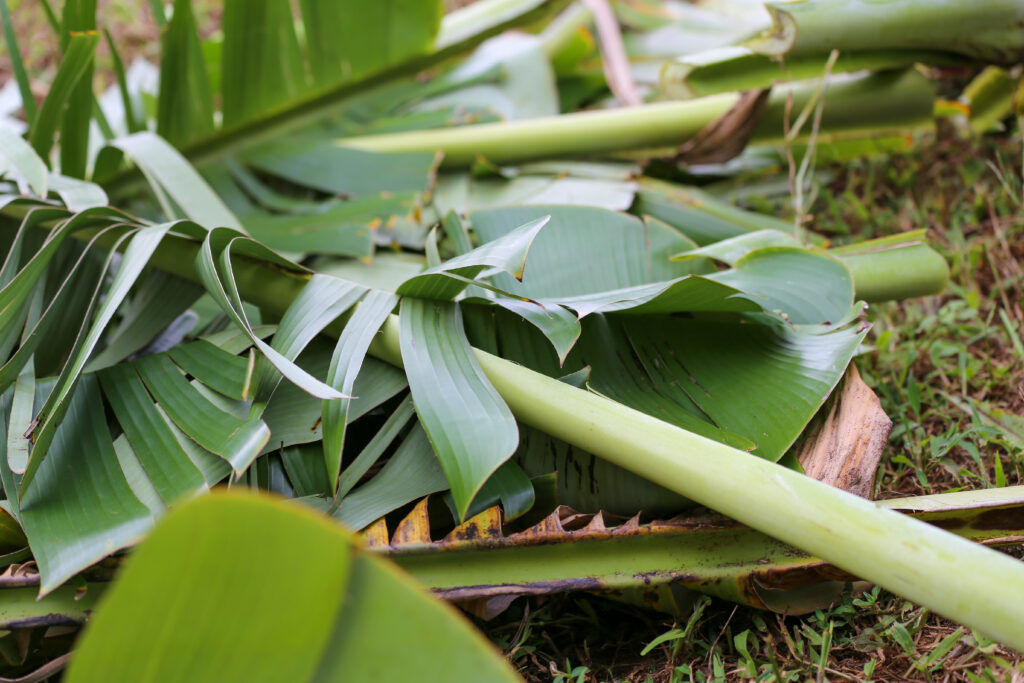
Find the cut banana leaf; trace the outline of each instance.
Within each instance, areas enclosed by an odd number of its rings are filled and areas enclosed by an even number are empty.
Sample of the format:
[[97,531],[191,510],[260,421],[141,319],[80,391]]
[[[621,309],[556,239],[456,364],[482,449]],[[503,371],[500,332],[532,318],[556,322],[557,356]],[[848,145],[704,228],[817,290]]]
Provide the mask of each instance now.
[[[517,681],[513,670],[470,625],[379,558],[360,552],[355,540],[343,530],[299,508],[248,494],[214,495],[173,512],[131,559],[130,563],[89,624],[66,676],[69,683],[100,680],[167,681],[240,680],[342,681],[346,680]],[[395,657],[391,648],[396,639],[404,644],[401,657]]]
[[[66,416],[54,435],[48,456],[37,469],[35,483],[27,489],[20,502],[20,518],[42,577],[40,593],[49,592],[83,569],[116,551],[139,540],[151,527],[153,520],[150,512],[132,492],[118,464],[108,427],[97,380],[92,375],[85,375],[68,403]],[[51,387],[41,383],[38,392],[40,400]]]
[[448,479],[460,518],[464,516],[473,498],[495,470],[513,454],[518,440],[516,421],[501,398],[486,379],[471,351],[463,329],[461,314],[457,304],[405,298],[401,305],[401,356],[419,417]]
[[[328,383],[346,395],[352,394],[366,359],[366,354],[373,337],[397,305],[398,297],[386,292],[373,290],[368,293],[340,336],[332,356],[327,375]],[[346,398],[336,402],[323,401],[322,409],[323,450],[327,474],[330,478],[332,494],[340,472],[347,425],[350,419],[351,399]],[[363,406],[373,402],[363,400]],[[362,476],[365,470],[357,475],[356,479]],[[370,386],[380,386],[376,383]]]
[[671,262],[667,253],[689,242],[663,224],[651,222],[645,225],[633,217],[597,209],[578,207],[513,207],[475,212],[470,215],[475,230],[485,242],[507,233],[511,222],[528,219],[541,213],[552,214],[552,226],[537,237],[531,253],[532,268],[519,283],[506,276],[495,276],[494,282],[512,294],[545,302],[550,301],[576,310],[581,317],[594,312],[665,313],[706,311],[733,312],[763,310],[795,324],[833,324],[845,319],[853,306],[852,276],[842,262],[826,255],[799,248],[775,247],[753,250],[737,261],[732,269],[705,275],[688,275],[694,268],[702,269],[702,262]]
[[335,517],[353,529],[362,529],[382,516],[425,496],[448,488],[448,483],[425,431],[420,425],[416,424],[405,437],[396,451],[379,473],[370,481],[355,489],[341,500],[340,507],[333,513]]

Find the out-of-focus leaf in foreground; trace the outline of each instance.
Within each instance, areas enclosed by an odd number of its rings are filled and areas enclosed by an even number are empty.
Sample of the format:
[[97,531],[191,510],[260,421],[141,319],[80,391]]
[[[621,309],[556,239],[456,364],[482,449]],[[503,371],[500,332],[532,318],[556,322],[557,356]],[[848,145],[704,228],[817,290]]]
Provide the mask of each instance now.
[[71,683],[95,681],[257,681],[517,681],[518,677],[492,646],[451,608],[431,598],[409,578],[378,557],[366,554],[354,538],[334,523],[301,507],[247,494],[234,493],[209,496],[174,511],[138,549],[92,619],[71,664],[67,679]]

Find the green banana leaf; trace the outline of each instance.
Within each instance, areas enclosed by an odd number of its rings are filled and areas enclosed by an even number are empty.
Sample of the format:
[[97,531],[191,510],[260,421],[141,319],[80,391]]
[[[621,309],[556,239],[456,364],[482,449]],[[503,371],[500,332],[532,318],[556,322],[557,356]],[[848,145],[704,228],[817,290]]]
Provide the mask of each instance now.
[[517,681],[519,677],[486,639],[452,608],[432,597],[384,559],[368,554],[349,533],[302,508],[263,496],[224,492],[183,506],[170,515],[134,554],[115,585],[103,596],[74,654],[66,679],[70,682],[122,680],[143,681],[242,681],[265,680],[316,681],[382,680],[457,681]]

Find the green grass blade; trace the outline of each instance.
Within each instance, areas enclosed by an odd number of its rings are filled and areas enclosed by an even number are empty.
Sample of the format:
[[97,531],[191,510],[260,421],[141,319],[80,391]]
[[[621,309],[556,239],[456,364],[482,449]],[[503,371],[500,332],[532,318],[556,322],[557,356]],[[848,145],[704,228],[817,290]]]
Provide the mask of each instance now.
[[67,0],[63,3],[61,20],[60,47],[66,58],[70,54],[75,36],[81,33],[87,33],[96,39],[85,66],[85,71],[72,88],[67,104],[62,113],[60,142],[59,146],[61,171],[64,175],[77,178],[85,178],[88,160],[90,125],[94,114],[100,114],[96,118],[102,130],[105,121],[92,90],[94,64],[92,55],[100,37],[96,32],[96,20],[97,0]]
[[401,305],[401,354],[418,414],[448,479],[460,518],[464,515],[475,495],[494,471],[513,454],[518,441],[516,422],[502,400],[486,380],[472,355],[463,328],[461,314],[456,304],[405,298]]
[[119,52],[109,31],[104,28],[104,36],[111,55],[112,66],[120,95],[124,114],[125,128],[130,135],[145,129],[145,114],[141,111],[136,111],[136,101],[129,89],[125,67]]

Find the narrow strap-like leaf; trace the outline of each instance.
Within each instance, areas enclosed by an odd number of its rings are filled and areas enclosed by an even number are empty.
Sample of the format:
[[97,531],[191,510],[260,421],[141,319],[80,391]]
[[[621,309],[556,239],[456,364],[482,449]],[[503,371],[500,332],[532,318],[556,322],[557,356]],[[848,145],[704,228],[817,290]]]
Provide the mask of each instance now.
[[[398,301],[398,296],[377,290],[371,290],[358,307],[339,338],[333,354],[327,377],[328,383],[344,394],[351,394],[369,346],[374,336],[394,309]],[[324,401],[322,410],[323,422],[323,446],[327,472],[332,483],[338,479],[351,399],[337,401]]]
[[33,363],[28,362],[19,375],[14,387],[10,420],[10,428],[6,435],[7,451],[7,463],[13,473],[22,474],[26,471],[30,448],[30,442],[26,435],[30,428],[32,419],[35,396],[36,381]]
[[234,280],[231,263],[231,245],[239,236],[232,231],[220,228],[210,231],[196,257],[196,269],[207,290],[222,309],[236,324],[248,334],[253,343],[277,370],[289,380],[317,398],[335,400],[343,398],[342,394],[315,378],[254,334],[244,312],[241,299]]
[[[58,321],[70,315],[71,310],[77,307],[69,302],[83,293],[76,290],[76,284],[89,277],[87,262],[94,242],[116,228],[100,229],[95,237],[90,241],[72,266],[66,270],[66,274],[57,289],[34,325],[24,329],[17,350],[0,369],[0,388],[6,387],[21,371],[37,349],[47,341],[55,341],[49,337],[49,332]],[[0,357],[6,356],[9,349],[2,343],[4,330],[0,327]],[[16,331],[18,325],[11,325],[9,329]],[[45,284],[40,282],[36,288],[42,288]]]
[[167,223],[140,229],[133,237],[123,256],[112,283],[97,311],[95,318],[87,330],[83,329],[70,358],[62,370],[58,380],[39,415],[39,424],[33,433],[35,442],[22,483],[23,496],[32,479],[35,471],[45,456],[49,443],[68,405],[70,396],[89,357],[92,353],[116,311],[125,298],[172,224]]
[[176,364],[205,385],[227,397],[239,400],[247,400],[251,398],[249,387],[253,370],[253,356],[240,357],[223,350],[205,340],[198,340],[190,343],[179,345],[169,350],[168,354]]
[[55,435],[49,455],[39,466],[34,482],[21,500],[21,519],[41,575],[40,593],[46,594],[80,571],[108,555],[139,540],[152,526],[151,512],[133,494],[119,466],[108,428],[97,380],[94,376],[86,375],[70,401],[66,417]]
[[[93,32],[71,34],[69,43],[57,72],[29,135],[29,141],[40,157],[47,159],[56,139],[56,131],[67,104],[71,99],[77,84],[89,70],[96,47],[99,41],[99,35]],[[88,113],[81,112],[77,115],[88,117]]]
[[335,497],[335,502],[330,511],[334,510],[341,501],[380,458],[391,444],[398,436],[415,413],[411,396],[407,396],[392,413],[370,441],[346,469],[341,473]]
[[51,174],[50,179],[50,189],[57,193],[61,200],[69,210],[77,213],[90,208],[105,206],[108,204],[108,198],[104,190],[97,184],[59,174]]
[[429,494],[444,490],[449,485],[421,425],[415,425],[381,471],[368,482],[351,492],[344,500],[334,516],[354,529],[361,529],[378,518],[406,504]]
[[116,364],[136,352],[142,350],[194,303],[204,291],[200,285],[181,279],[161,271],[155,270],[149,272],[135,288],[130,305],[123,311],[120,324],[107,341],[107,346],[89,362],[86,371],[90,372]]
[[[206,63],[200,41],[190,0],[175,0],[173,15],[162,36],[162,54],[160,64],[160,81],[157,108],[157,133],[172,144],[178,146],[214,132],[214,116],[213,95]],[[127,107],[130,99],[126,96],[125,101]]]
[[518,432],[515,420],[505,403],[486,379],[464,333],[460,312],[456,304],[407,298],[402,301],[400,312],[400,341],[402,357],[417,411],[448,479],[459,515],[463,516],[474,496],[490,475],[512,455],[518,442]]
[[30,128],[33,126],[36,114],[36,105],[30,82],[22,59],[8,5],[6,0],[0,0],[0,22],[3,28],[4,39],[11,62],[11,66],[17,83],[22,102],[22,107],[26,122]]
[[163,501],[170,503],[182,496],[206,488],[206,480],[179,444],[166,421],[157,410],[152,398],[135,370],[129,364],[121,364],[106,369],[99,376],[105,394],[134,451]]
[[229,462],[236,473],[242,473],[252,462],[269,439],[270,433],[265,423],[258,419],[245,420],[223,411],[211,402],[186,380],[176,366],[164,355],[143,357],[134,364],[148,390],[175,424],[203,448],[222,457]]
[[[409,279],[399,286],[397,293],[402,296],[412,296],[425,299],[450,300],[467,287],[466,279],[475,277],[487,267],[497,268],[511,274],[517,279],[522,278],[529,249],[537,235],[548,222],[551,217],[543,217],[525,224],[503,236]],[[458,280],[449,276],[458,276]]]
[[[228,227],[244,232],[239,221],[183,156],[162,138],[153,133],[145,131],[114,140],[110,143],[129,156],[145,175],[151,184],[160,186],[185,213],[191,219],[207,228]],[[177,218],[172,215],[169,219]]]
[[554,303],[544,303],[520,300],[502,296],[488,300],[521,317],[542,332],[554,347],[560,363],[564,363],[566,357],[580,337],[581,329],[579,317],[564,307]]
[[232,126],[295,98],[307,90],[307,86],[290,3],[286,0],[263,0],[255,4],[245,0],[227,0],[223,5],[222,21],[223,39],[221,70],[223,122],[225,126]]
[[[277,351],[290,360],[295,360],[306,345],[328,325],[350,308],[367,292],[367,288],[357,284],[327,275],[315,274],[288,308],[279,324],[271,345]],[[256,362],[258,382],[255,401],[265,404],[281,379],[266,360]],[[341,394],[349,393],[342,389]]]
[[130,134],[143,130],[145,126],[144,113],[136,110],[137,103],[133,97],[127,82],[127,75],[123,61],[109,31],[104,28],[104,35],[112,60],[112,65],[120,94],[124,115],[125,129]]

